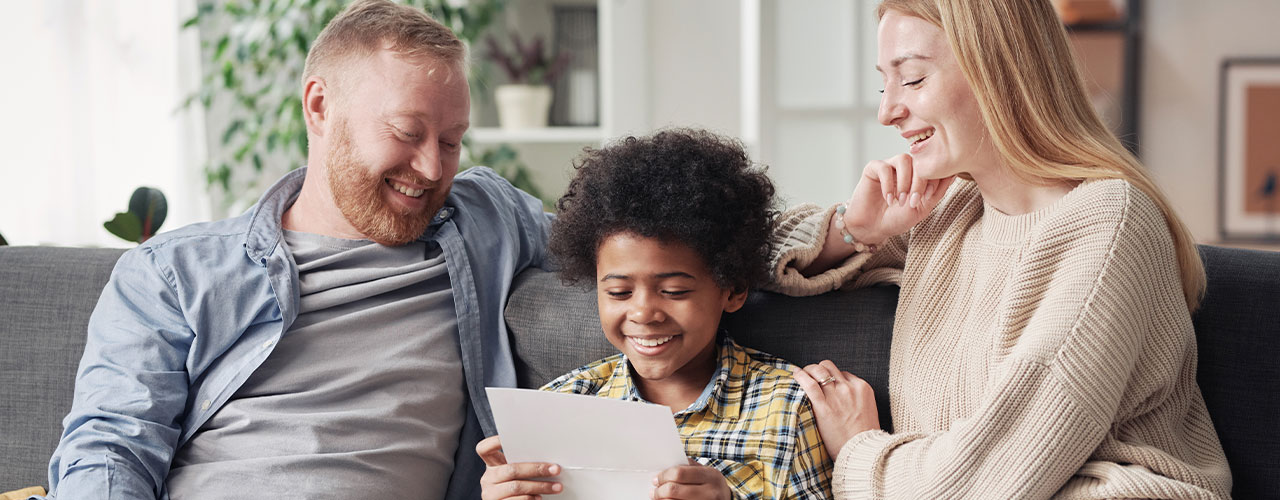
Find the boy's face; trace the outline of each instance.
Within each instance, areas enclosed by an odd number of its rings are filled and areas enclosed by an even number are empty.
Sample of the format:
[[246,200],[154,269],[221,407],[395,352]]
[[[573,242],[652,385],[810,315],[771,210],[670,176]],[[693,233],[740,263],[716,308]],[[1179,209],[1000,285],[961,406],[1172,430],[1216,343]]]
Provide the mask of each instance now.
[[722,312],[734,312],[744,304],[746,292],[734,293],[715,282],[707,265],[695,251],[683,244],[642,237],[629,233],[618,233],[605,238],[597,251],[597,294],[601,324],[608,340],[628,358],[636,376],[646,381],[687,382],[698,387],[705,385],[714,366],[716,334]]

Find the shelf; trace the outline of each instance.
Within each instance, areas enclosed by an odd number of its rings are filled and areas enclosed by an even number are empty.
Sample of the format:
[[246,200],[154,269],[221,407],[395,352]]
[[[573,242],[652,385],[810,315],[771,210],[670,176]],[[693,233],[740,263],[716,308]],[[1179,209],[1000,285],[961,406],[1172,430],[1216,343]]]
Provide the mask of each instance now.
[[551,127],[532,129],[510,130],[493,127],[480,127],[471,129],[469,133],[473,142],[486,144],[503,143],[594,143],[602,142],[606,138],[602,129],[598,127]]
[[1119,33],[1123,33],[1132,28],[1127,21],[1111,21],[1109,22],[1088,22],[1073,24],[1066,24],[1066,29],[1072,33],[1106,33],[1110,32]]

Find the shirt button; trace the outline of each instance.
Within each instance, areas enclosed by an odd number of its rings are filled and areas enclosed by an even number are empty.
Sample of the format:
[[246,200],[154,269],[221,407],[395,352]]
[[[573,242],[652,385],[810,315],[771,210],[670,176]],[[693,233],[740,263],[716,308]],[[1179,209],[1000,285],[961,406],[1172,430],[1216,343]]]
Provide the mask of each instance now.
[[263,348],[265,349],[269,348],[274,344],[274,340],[268,340],[263,344]]
[[202,411],[207,411],[211,406],[211,400],[206,400],[202,403],[201,408]]

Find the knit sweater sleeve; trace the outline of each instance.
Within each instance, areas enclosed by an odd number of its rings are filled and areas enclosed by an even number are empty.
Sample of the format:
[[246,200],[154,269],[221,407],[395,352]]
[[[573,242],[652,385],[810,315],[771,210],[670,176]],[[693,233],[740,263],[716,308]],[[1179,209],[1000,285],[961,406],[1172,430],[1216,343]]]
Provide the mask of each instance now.
[[[832,486],[837,498],[1049,498],[1065,487],[1097,450],[1121,413],[1159,397],[1158,392],[1129,391],[1132,382],[1153,366],[1182,364],[1190,338],[1176,326],[1188,315],[1172,244],[1163,220],[1148,213],[1140,220],[1127,213],[1100,237],[1096,227],[1075,236],[1101,242],[1096,249],[1059,259],[1078,259],[1054,271],[1031,277],[1020,276],[1021,304],[1008,305],[1010,321],[1026,321],[1015,337],[1002,340],[1011,344],[989,360],[992,380],[967,417],[954,420],[941,431],[894,434],[871,430],[857,435],[840,450]],[[1170,479],[1147,471],[1126,479],[1141,497],[1212,497],[1169,493],[1196,489],[1170,490]],[[1154,335],[1164,353],[1142,352]],[[1062,249],[1044,251],[1044,255],[1063,255]],[[1168,361],[1149,361],[1154,356],[1168,356]],[[1027,251],[1036,252],[1037,242]]]
[[794,296],[817,295],[840,288],[851,282],[855,288],[881,283],[898,283],[906,252],[906,235],[898,236],[887,241],[875,252],[855,253],[835,267],[811,276],[805,276],[799,271],[815,261],[822,249],[835,211],[835,206],[824,208],[811,204],[804,204],[785,210],[779,219],[779,224],[771,236],[770,267],[770,281],[762,288]]

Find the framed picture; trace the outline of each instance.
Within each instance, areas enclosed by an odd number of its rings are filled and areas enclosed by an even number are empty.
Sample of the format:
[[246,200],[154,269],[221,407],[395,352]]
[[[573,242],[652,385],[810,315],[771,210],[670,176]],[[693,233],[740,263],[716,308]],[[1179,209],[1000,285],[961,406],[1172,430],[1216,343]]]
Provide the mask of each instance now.
[[1274,58],[1234,58],[1223,61],[1220,78],[1219,171],[1219,228],[1223,241],[1256,242],[1280,242],[1280,130],[1280,57]]

